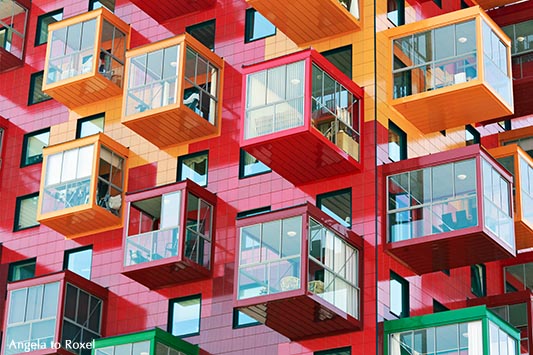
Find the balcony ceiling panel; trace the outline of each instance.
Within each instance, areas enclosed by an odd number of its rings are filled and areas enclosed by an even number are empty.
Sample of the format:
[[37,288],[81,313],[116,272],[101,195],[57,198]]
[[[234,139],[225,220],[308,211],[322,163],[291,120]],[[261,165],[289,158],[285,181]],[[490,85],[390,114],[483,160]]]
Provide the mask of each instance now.
[[161,23],[177,17],[213,7],[216,2],[215,0],[165,0],[157,1],[135,0],[130,1],[138,6],[142,10],[158,22]]
[[284,33],[299,46],[318,41],[350,32],[357,31],[360,29],[360,22],[352,15],[340,4],[338,0],[307,0],[302,2],[298,1],[272,0],[246,0],[251,5]]

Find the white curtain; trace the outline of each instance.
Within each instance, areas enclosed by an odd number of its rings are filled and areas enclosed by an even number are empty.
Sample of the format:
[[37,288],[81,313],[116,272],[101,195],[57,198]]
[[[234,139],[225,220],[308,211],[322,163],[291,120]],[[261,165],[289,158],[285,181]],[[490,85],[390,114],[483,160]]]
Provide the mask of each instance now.
[[472,322],[468,323],[468,355],[476,355],[483,354],[483,345],[482,324],[481,320],[480,321]]

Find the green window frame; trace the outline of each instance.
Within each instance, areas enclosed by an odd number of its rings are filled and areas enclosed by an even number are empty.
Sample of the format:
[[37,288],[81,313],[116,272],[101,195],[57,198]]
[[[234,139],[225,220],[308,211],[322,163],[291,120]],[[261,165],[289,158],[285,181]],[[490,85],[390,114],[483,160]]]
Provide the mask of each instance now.
[[185,31],[190,34],[200,42],[206,47],[212,51],[214,51],[215,47],[215,40],[216,22],[215,18],[210,20],[199,23],[186,27]]
[[409,282],[394,272],[390,270],[390,277],[389,304],[389,312],[399,318],[405,318],[409,317],[410,313],[409,286]]
[[41,45],[47,43],[48,39],[48,26],[53,23],[63,20],[63,9],[57,9],[59,10],[52,11],[39,16],[37,22],[35,44],[36,47]]
[[9,264],[8,275],[8,282],[11,282],[23,280],[35,277],[36,262],[36,258],[30,258],[32,259],[27,259],[15,262]]
[[312,354],[317,355],[351,355],[351,347],[344,347],[340,348],[330,349],[327,350],[317,351]]
[[76,139],[85,137],[102,132],[104,132],[105,120],[105,113],[100,113],[87,117],[81,118],[77,120]]
[[277,30],[275,26],[261,14],[253,8],[246,9],[245,20],[245,43],[248,43],[276,35]]
[[47,101],[52,99],[52,97],[42,91],[43,82],[44,78],[44,71],[36,72],[30,75],[30,82],[28,100],[28,106],[36,104]]
[[115,0],[89,0],[89,4],[88,9],[90,11],[98,9],[103,7],[107,9],[112,12],[114,12],[115,8]]
[[17,197],[16,202],[14,222],[14,226],[13,230],[14,232],[36,227],[41,225],[36,221],[38,200],[39,192],[34,193]]
[[317,195],[316,199],[317,203],[317,207],[332,217],[342,225],[347,228],[351,228],[352,224],[352,188],[347,188]]
[[407,159],[408,152],[407,145],[407,134],[398,126],[393,122],[389,119],[388,140],[388,154],[391,161],[395,162]]
[[272,171],[271,169],[252,155],[247,152],[241,148],[240,150],[239,171],[239,179],[243,179],[249,177],[251,177],[268,173]]
[[201,306],[201,294],[194,295],[173,299],[169,301],[169,305],[168,332],[175,336],[182,337],[194,336],[200,334]]
[[253,318],[249,316],[243,312],[237,309],[233,309],[233,329],[236,329],[249,327],[256,326],[262,324],[262,323]]
[[64,256],[63,270],[69,270],[85,278],[90,280],[91,276],[92,263],[93,249],[92,245],[89,246],[85,246],[83,247],[66,250],[65,249]]
[[208,183],[208,152],[207,150],[178,157],[177,181],[184,181],[188,178],[201,186],[206,187]]

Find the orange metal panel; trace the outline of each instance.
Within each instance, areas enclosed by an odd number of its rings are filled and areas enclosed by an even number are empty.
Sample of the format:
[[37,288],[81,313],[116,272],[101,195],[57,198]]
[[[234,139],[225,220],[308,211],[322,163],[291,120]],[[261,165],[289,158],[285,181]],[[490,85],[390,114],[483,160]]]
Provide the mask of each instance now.
[[[273,0],[246,0],[252,6],[297,44],[302,47],[309,43],[323,40],[351,32],[357,31],[361,29],[361,22],[353,15],[337,0],[317,0],[295,1]],[[360,5],[356,0],[352,0],[356,7]]]

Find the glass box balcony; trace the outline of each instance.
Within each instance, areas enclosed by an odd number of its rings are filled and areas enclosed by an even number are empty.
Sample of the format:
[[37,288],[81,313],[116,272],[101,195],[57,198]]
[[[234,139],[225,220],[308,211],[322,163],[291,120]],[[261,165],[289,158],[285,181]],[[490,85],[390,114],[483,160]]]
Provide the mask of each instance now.
[[361,329],[362,325],[360,311],[362,302],[360,293],[361,261],[362,239],[336,222],[317,208],[307,204],[238,220],[239,238],[238,244],[239,258],[235,281],[236,308],[292,340],[324,334]]
[[[246,0],[247,3],[252,6],[300,47],[307,47],[309,43],[328,39],[361,29],[360,14],[360,4],[359,0],[309,0],[301,2],[274,0]],[[305,13],[305,17],[300,15]]]
[[123,106],[122,123],[160,148],[164,148],[214,137],[220,133],[220,119],[222,104],[221,98],[222,78],[224,61],[189,34],[178,36],[128,51],[126,58],[126,90]]
[[200,11],[206,10],[213,7],[216,3],[216,0],[203,0],[199,1],[181,0],[163,0],[155,2],[154,1],[136,0],[131,0],[131,2],[159,23],[162,23],[174,18]]
[[91,355],[184,355],[199,355],[199,345],[193,345],[158,328],[155,328],[150,330],[129,334],[112,337],[97,339],[94,343],[94,349]]
[[385,32],[391,42],[391,54],[390,61],[393,65],[390,81],[389,104],[424,133],[434,132],[513,114],[513,101],[510,56],[510,41],[501,29],[477,6],[390,29]]
[[384,176],[386,176],[387,212],[387,239],[384,250],[419,274],[492,261],[515,255],[515,239],[512,215],[512,176],[504,169],[485,151],[476,145],[417,158],[415,158],[384,166]]
[[0,2],[0,72],[6,71],[10,69],[22,66],[23,64],[24,45],[28,18],[28,14],[31,4],[30,0],[5,0]]
[[245,105],[241,130],[241,146],[248,152],[295,185],[344,174],[358,172],[361,168],[361,142],[362,102],[363,92],[360,88],[317,52],[311,49],[275,59],[245,68]]
[[519,117],[533,113],[533,109],[530,101],[533,88],[533,3],[530,1],[526,1],[492,10],[490,13],[491,18],[502,27],[502,30],[508,35],[511,40],[512,69],[513,79],[513,88],[515,112],[514,117]]
[[516,242],[516,246],[518,250],[529,248],[533,247],[533,159],[516,144],[512,144],[496,148],[489,150],[489,153],[513,175],[514,179],[514,215]]
[[124,63],[126,51],[129,47],[130,26],[103,7],[65,20],[50,24],[44,73],[43,91],[70,109],[75,109],[81,106],[95,103],[116,96],[122,95],[122,85],[124,74]]
[[37,216],[38,221],[62,234],[67,238],[74,238],[122,227],[123,215],[122,208],[127,178],[127,164],[128,149],[99,132],[99,134],[48,147],[43,149],[43,166]]
[[[11,283],[8,286],[6,315],[4,320],[3,349],[2,354],[9,355],[32,352],[38,354],[66,354],[91,355],[91,349],[81,349],[73,345],[82,343],[86,345],[101,336],[108,290],[70,271],[66,270],[62,272]],[[51,346],[57,343],[62,344],[59,350],[57,346]]]
[[520,333],[520,352],[517,354],[530,355],[530,349],[533,349],[532,344],[533,339],[530,335],[532,318],[532,304],[533,298],[530,290],[502,294],[479,298],[467,299],[467,305],[471,306],[486,305],[492,312],[496,314],[502,319],[517,329]]
[[384,355],[445,354],[510,355],[518,355],[520,336],[517,330],[494,314],[484,306],[467,308],[384,322]]
[[128,212],[124,241],[125,249],[123,274],[151,289],[156,289],[183,282],[208,277],[212,266],[214,222],[216,200],[216,196],[188,179],[186,181],[131,194],[126,197]]

